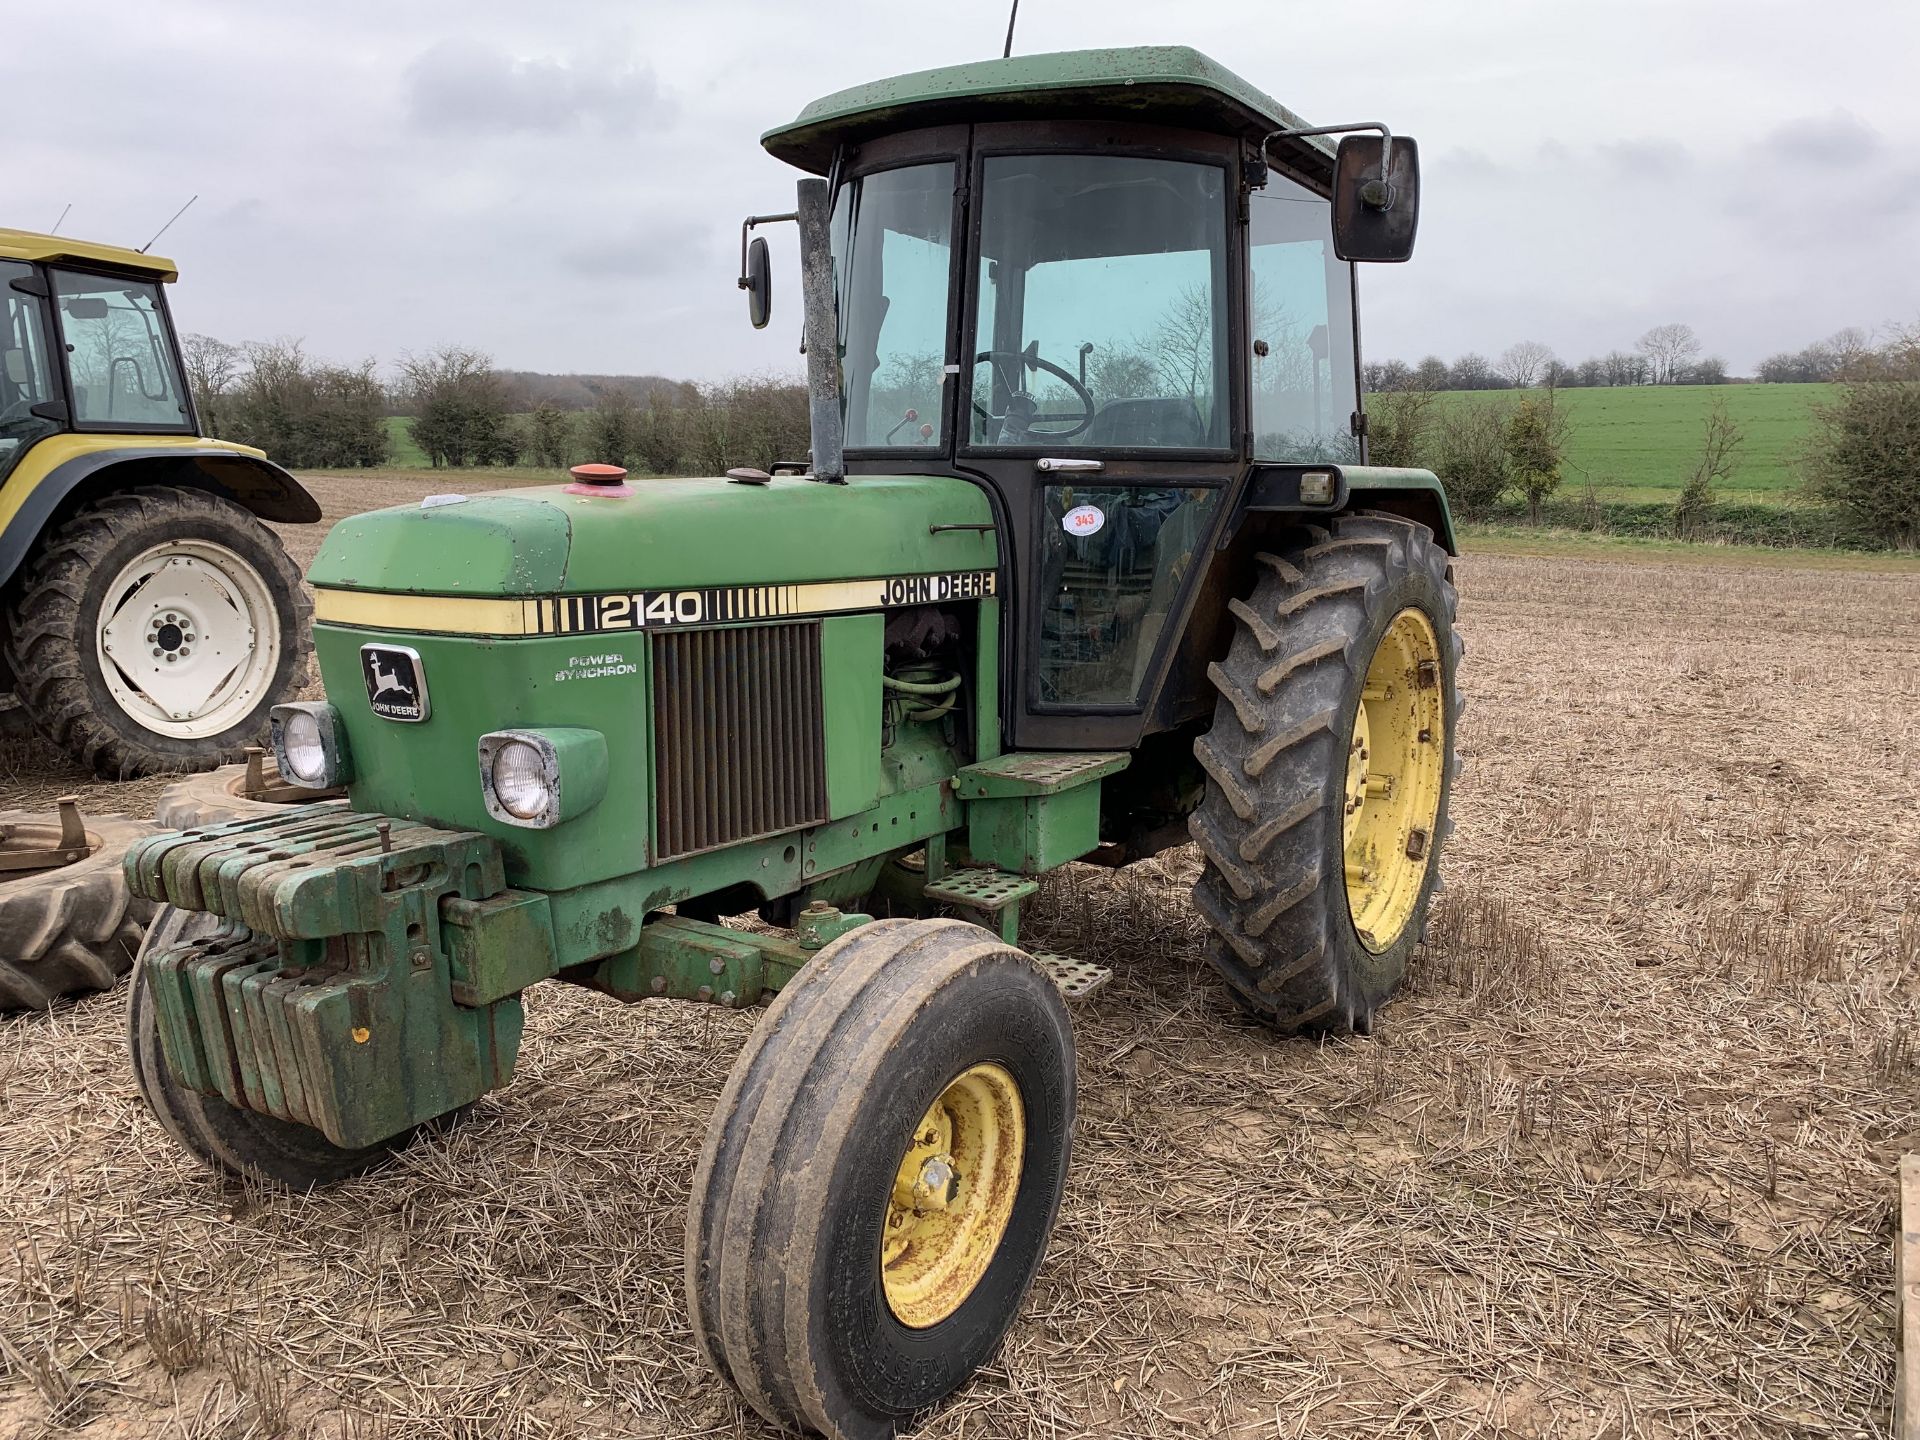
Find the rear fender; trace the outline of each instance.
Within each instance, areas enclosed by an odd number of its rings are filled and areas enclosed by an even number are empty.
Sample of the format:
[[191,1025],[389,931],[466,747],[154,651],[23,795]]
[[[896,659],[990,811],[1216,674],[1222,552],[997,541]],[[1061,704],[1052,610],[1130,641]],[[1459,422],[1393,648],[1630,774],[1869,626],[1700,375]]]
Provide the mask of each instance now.
[[289,472],[256,453],[215,444],[191,445],[128,444],[73,452],[73,443],[84,437],[62,436],[35,446],[21,460],[0,491],[0,586],[10,582],[41,535],[97,496],[149,486],[171,485],[207,491],[235,502],[263,520],[284,523],[310,523],[321,519],[319,503]]

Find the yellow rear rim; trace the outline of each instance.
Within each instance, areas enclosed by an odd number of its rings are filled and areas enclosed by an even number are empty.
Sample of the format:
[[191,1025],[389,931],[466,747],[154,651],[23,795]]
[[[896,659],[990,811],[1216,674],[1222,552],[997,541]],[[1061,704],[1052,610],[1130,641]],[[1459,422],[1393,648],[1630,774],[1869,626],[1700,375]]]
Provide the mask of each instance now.
[[1356,932],[1369,951],[1382,952],[1399,939],[1412,919],[1434,853],[1436,820],[1445,771],[1445,716],[1438,636],[1426,613],[1410,606],[1396,614],[1370,663],[1354,719],[1344,800],[1344,867],[1349,909]]
[[975,1289],[1004,1238],[1018,1193],[1025,1142],[1024,1104],[1012,1074],[996,1063],[975,1065],[949,1084],[925,1114],[910,1140],[888,1199],[882,1250],[882,1279],[887,1302],[895,1317],[908,1328],[928,1328],[951,1316]]

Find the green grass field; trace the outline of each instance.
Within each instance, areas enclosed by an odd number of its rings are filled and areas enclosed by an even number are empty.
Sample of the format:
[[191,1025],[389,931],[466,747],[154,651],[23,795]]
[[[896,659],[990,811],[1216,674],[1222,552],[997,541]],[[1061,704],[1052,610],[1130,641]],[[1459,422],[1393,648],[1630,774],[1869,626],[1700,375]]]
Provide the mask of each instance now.
[[[1800,461],[1811,426],[1811,408],[1831,387],[1814,384],[1753,384],[1704,387],[1668,386],[1561,390],[1559,400],[1572,417],[1561,499],[1583,497],[1590,482],[1598,500],[1658,502],[1675,498],[1698,456],[1705,418],[1714,400],[1721,397],[1744,434],[1737,474],[1717,491],[1721,500],[1781,504],[1799,503]],[[391,466],[400,470],[425,470],[428,459],[411,437],[406,416],[387,419],[393,446]],[[1453,392],[1443,398],[1447,404],[1511,404],[1515,391]]]
[[429,468],[428,458],[423,450],[413,441],[409,428],[411,421],[409,417],[393,416],[386,419],[392,446],[392,464],[395,468],[405,470],[424,470]]
[[[1572,417],[1562,495],[1584,491],[1589,480],[1602,500],[1655,501],[1676,497],[1699,454],[1703,424],[1714,399],[1721,398],[1744,434],[1737,474],[1718,490],[1724,500],[1794,503],[1800,484],[1799,463],[1811,426],[1811,407],[1831,390],[1820,384],[1752,384],[1748,385],[1629,387],[1562,390],[1558,399]],[[1450,393],[1447,403],[1511,403],[1515,392],[1486,391]]]

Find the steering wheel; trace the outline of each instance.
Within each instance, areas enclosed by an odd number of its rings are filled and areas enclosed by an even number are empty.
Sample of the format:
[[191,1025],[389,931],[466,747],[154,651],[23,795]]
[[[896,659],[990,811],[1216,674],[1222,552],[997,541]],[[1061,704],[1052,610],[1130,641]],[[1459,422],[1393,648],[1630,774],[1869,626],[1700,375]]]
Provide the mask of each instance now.
[[[1064,439],[1081,434],[1093,423],[1098,406],[1090,392],[1072,373],[1037,354],[1037,340],[1023,352],[991,349],[980,351],[974,364],[992,363],[996,375],[1011,396],[1006,413],[996,415],[975,397],[971,408],[990,426],[1000,426],[998,438],[988,443],[1017,443],[1026,438],[1033,424],[1071,423],[1070,429],[1047,432],[1041,439]],[[1019,384],[1021,368],[1047,372],[1067,384],[1082,408],[1078,414],[1039,412],[1032,394]],[[1014,369],[1011,383],[1001,366],[1003,361],[1013,361]]]

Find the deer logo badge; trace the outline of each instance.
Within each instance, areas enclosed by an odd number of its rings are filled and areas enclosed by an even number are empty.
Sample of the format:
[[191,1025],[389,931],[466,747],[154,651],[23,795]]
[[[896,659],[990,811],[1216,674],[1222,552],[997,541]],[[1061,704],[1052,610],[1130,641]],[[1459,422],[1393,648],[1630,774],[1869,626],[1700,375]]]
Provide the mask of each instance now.
[[371,710],[378,716],[395,721],[418,722],[427,718],[428,710],[423,668],[418,654],[410,648],[397,646],[367,645],[361,649],[363,676]]

